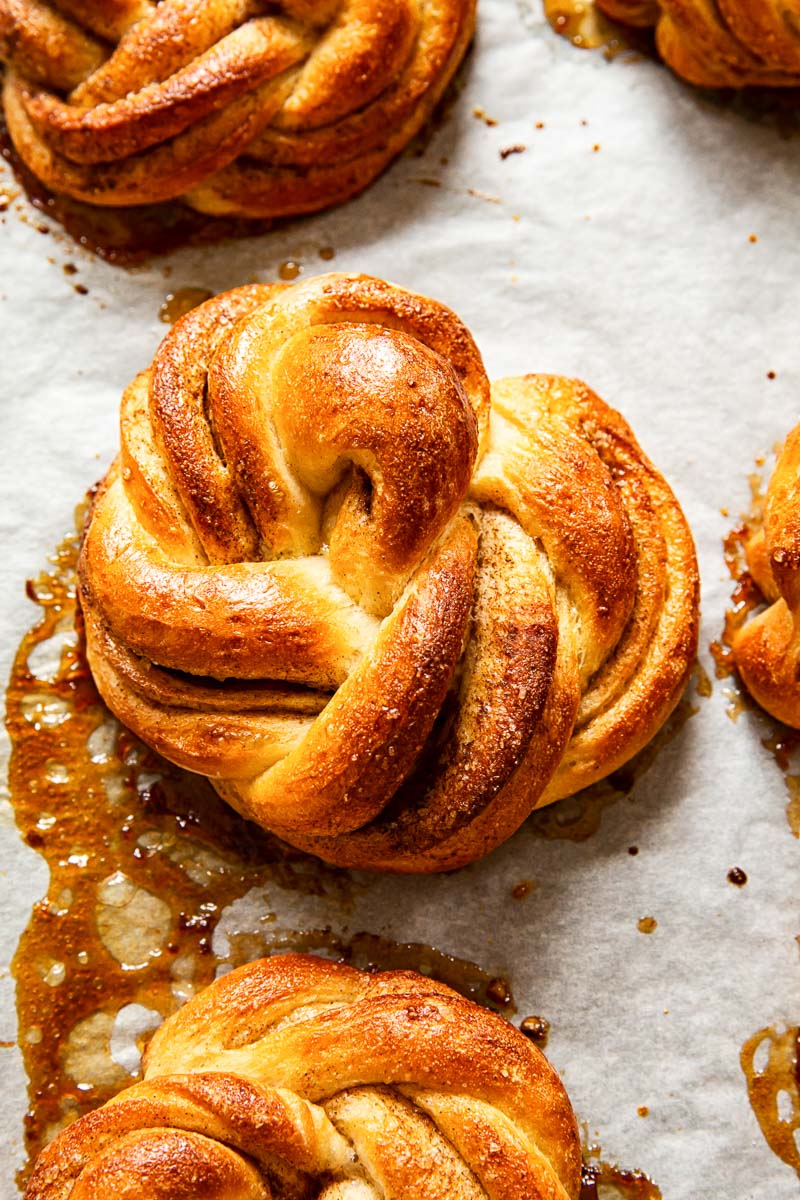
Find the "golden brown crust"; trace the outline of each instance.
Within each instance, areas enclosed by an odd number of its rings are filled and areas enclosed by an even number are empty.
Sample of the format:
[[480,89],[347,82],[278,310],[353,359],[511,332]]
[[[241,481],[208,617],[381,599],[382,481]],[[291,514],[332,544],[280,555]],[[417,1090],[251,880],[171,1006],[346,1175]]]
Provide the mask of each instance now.
[[122,452],[97,495],[79,563],[89,662],[108,706],[147,742],[177,764],[208,775],[229,804],[299,847],[337,864],[400,871],[447,870],[479,858],[512,833],[533,808],[576,791],[620,766],[652,737],[676,704],[695,656],[699,586],[692,542],[678,503],[619,415],[579,382],[544,375],[503,380],[490,390],[477,349],[457,316],[431,301],[365,276],[328,275],[290,288],[252,287],[218,296],[180,321],[122,400]]
[[800,728],[800,640],[798,636],[800,617],[800,492],[798,488],[800,473],[800,424],[787,437],[767,489],[763,528],[752,535],[746,548],[748,567],[768,606],[733,634],[732,647],[736,666],[750,693],[773,716],[791,726]]
[[251,963],[219,979],[172,1017],[157,1032],[146,1052],[144,1080],[68,1128],[39,1156],[25,1200],[110,1200],[119,1196],[182,1200],[201,1195],[221,1200],[378,1200],[577,1200],[580,1188],[580,1148],[575,1119],[559,1078],[538,1050],[506,1021],[423,976],[401,971],[371,975],[313,957],[288,954]]
[[257,217],[276,217],[312,211],[344,200],[362,190],[417,132],[432,111],[465,52],[474,30],[475,0],[284,0],[276,5],[254,0],[71,0],[0,0],[0,56],[8,66],[3,100],[10,134],[25,163],[50,189],[99,206],[139,205],[180,197],[202,212]]
[[696,85],[717,88],[739,88],[747,86],[796,87],[800,84],[800,2],[796,0],[714,0],[661,0],[644,8],[640,0],[597,0],[601,7],[611,18],[633,25],[655,25],[658,52],[677,74]]

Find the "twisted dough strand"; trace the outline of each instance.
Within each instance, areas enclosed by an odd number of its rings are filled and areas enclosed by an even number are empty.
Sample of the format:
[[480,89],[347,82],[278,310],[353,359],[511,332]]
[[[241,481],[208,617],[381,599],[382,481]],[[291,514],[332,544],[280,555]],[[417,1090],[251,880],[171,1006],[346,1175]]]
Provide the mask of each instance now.
[[256,286],[221,295],[180,321],[122,401],[122,450],[99,492],[80,558],[80,586],[90,664],[109,707],[145,740],[178,764],[207,774],[230,804],[299,847],[342,865],[413,871],[448,869],[480,857],[515,830],[534,807],[572,793],[613,771],[645,744],[674,708],[694,658],[697,634],[697,575],[692,542],[676,500],[621,418],[580,382],[545,376],[500,380],[490,392],[476,346],[456,315],[429,300],[365,276],[329,275],[291,288]]
[[580,1184],[580,1152],[575,1120],[558,1077],[540,1053],[506,1021],[411,971],[370,975],[312,957],[288,955],[252,963],[223,977],[170,1018],[156,1034],[145,1055],[145,1079],[65,1130],[40,1157],[26,1193],[27,1200],[95,1200],[146,1195],[151,1200],[176,1200],[201,1195],[218,1200],[312,1200],[480,1200],[577,1200]]
[[414,135],[428,117],[466,50],[474,25],[474,0],[283,0],[278,5],[254,0],[119,0],[111,6],[94,0],[47,3],[43,0],[0,0],[0,56],[9,64],[3,99],[11,137],[27,166],[53,190],[94,204],[114,206],[151,203],[180,196],[200,211],[255,216],[277,216],[313,210],[344,199],[362,189]]

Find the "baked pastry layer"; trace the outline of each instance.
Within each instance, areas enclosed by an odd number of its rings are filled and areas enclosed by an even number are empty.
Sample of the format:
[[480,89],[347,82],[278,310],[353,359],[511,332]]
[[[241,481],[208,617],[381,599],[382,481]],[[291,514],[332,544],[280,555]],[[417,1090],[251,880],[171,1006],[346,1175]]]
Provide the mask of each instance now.
[[90,666],[108,706],[144,740],[177,764],[207,775],[232,806],[295,845],[336,864],[404,871],[446,870],[479,858],[512,833],[533,808],[570,794],[615,770],[651,739],[678,701],[696,652],[698,581],[692,541],[678,503],[619,415],[578,381],[542,375],[500,380],[490,389],[475,342],[455,314],[435,302],[371,277],[331,274],[292,287],[251,286],[220,295],[181,319],[122,399],[120,454],[100,488],[83,543],[79,573]]
[[798,621],[800,617],[800,494],[797,487],[800,474],[800,428],[798,424],[787,437],[767,488],[763,524],[752,531],[745,545],[747,568],[765,600],[765,607],[732,634],[731,643],[735,664],[748,690],[761,706],[778,719],[800,729],[800,642],[798,638]]
[[694,85],[716,88],[741,88],[747,86],[800,87],[800,0],[645,0],[596,0],[607,16],[635,27],[655,27],[657,47],[662,57],[675,72]]
[[256,961],[222,977],[165,1022],[146,1050],[144,1079],[66,1129],[40,1156],[26,1192],[26,1200],[116,1200],[145,1196],[151,1200],[403,1200],[577,1200],[580,1188],[580,1147],[574,1115],[559,1078],[542,1054],[507,1021],[413,971],[370,974],[310,956],[288,955]]
[[356,195],[400,152],[429,116],[466,51],[474,29],[475,0],[285,0],[113,0],[0,0],[0,56],[7,64],[3,106],[12,140],[27,166],[53,191],[103,206],[141,205],[179,197],[203,213],[274,218],[313,211]]

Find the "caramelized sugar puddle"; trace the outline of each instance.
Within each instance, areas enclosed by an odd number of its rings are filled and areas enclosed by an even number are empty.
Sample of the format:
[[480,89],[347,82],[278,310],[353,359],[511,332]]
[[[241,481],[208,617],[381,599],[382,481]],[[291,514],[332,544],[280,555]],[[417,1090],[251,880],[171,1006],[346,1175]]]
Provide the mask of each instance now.
[[662,1194],[660,1190],[650,1178],[641,1172],[626,1170],[605,1162],[585,1162],[582,1171],[580,1200],[662,1200]]
[[800,1176],[800,1029],[795,1027],[783,1030],[771,1026],[756,1033],[743,1045],[740,1062],[746,1078],[750,1102],[764,1136],[772,1151]]
[[603,49],[605,58],[610,60],[625,52],[656,57],[654,34],[652,29],[639,29],[619,23],[606,16],[592,0],[544,0],[545,16],[553,30],[576,46],[585,49]]

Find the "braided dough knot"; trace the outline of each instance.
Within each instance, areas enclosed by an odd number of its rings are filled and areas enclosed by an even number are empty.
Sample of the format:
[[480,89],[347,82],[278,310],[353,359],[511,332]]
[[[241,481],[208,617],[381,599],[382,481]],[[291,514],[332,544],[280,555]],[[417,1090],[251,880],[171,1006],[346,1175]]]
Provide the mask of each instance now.
[[208,775],[231,805],[296,845],[336,863],[401,870],[443,870],[478,858],[511,833],[535,806],[569,794],[610,772],[643,746],[674,707],[693,661],[697,632],[697,575],[691,539],[676,501],[619,416],[582,384],[545,375],[498,381],[491,392],[473,339],[457,317],[439,304],[375,279],[330,274],[292,288],[244,287],[211,300],[180,321],[122,401],[121,452],[96,501],[79,563],[89,662],[104,698],[121,719],[173,762]]
[[732,648],[736,665],[749,692],[772,716],[794,727],[800,728],[800,507],[797,482],[800,475],[800,426],[796,426],[786,439],[767,488],[763,526],[751,535],[746,546],[746,559],[751,576],[764,597],[765,607],[732,636]]
[[41,1154],[26,1194],[27,1200],[180,1200],[202,1196],[211,1200],[508,1200],[576,1200],[580,1186],[580,1151],[575,1120],[561,1083],[543,1056],[507,1022],[440,985],[408,971],[370,975],[319,959],[291,955],[254,962],[218,980],[165,1023],[147,1048],[144,1080],[68,1128]]
[[143,204],[181,196],[203,212],[267,216],[310,211],[346,198],[363,188],[413,136],[431,112],[467,47],[474,24],[474,0],[282,0],[278,3],[241,0],[0,0],[0,55],[10,66],[3,100],[11,135],[25,162],[52,190],[101,205]]

